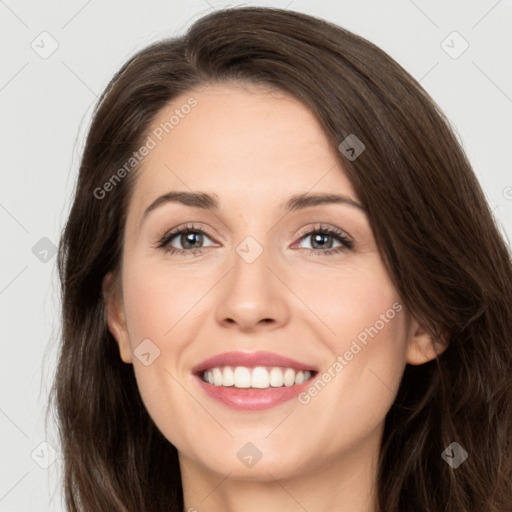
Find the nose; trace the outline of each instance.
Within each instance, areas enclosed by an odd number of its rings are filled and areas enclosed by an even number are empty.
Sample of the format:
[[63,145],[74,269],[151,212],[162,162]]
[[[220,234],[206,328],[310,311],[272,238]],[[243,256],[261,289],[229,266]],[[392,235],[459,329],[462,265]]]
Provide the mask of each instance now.
[[236,252],[233,259],[233,267],[226,277],[218,284],[222,286],[222,292],[219,294],[216,313],[216,321],[225,327],[245,332],[264,330],[272,330],[286,325],[290,317],[290,310],[288,301],[290,293],[284,284],[285,280],[272,261],[270,251],[264,248],[260,255],[253,261],[245,259]]

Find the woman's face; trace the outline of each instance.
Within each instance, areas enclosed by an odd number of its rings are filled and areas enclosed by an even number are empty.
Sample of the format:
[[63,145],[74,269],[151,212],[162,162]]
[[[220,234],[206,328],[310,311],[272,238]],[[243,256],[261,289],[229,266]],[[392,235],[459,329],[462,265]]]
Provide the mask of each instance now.
[[[395,397],[406,362],[418,364],[433,357],[419,348],[426,335],[403,307],[381,259],[367,216],[315,117],[303,104],[283,94],[270,93],[254,86],[214,85],[180,96],[161,112],[148,133],[148,153],[138,174],[126,221],[122,274],[122,296],[108,298],[108,324],[118,343],[123,361],[133,364],[140,392],[149,413],[165,437],[177,447],[183,469],[215,473],[242,479],[283,478],[356,459],[375,461],[385,416]],[[186,234],[168,235],[178,229],[189,230]]]

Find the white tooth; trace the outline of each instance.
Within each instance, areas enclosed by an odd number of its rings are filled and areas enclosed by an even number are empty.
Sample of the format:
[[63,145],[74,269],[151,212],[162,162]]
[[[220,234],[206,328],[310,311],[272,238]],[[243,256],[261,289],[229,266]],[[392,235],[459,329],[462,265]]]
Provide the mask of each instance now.
[[271,369],[269,377],[270,379],[270,386],[275,387],[279,387],[283,386],[283,373],[281,369],[277,367],[275,367]]
[[261,367],[249,368],[240,366],[235,368],[227,366],[225,367],[215,367],[204,372],[203,377],[204,381],[217,386],[244,388],[266,389],[272,387],[292,386],[295,384],[301,384],[311,378],[312,372],[308,371],[296,371],[291,368],[282,369],[279,367],[273,367],[269,373],[265,367]]
[[223,373],[223,386],[228,386],[226,387],[233,386],[234,384],[234,375],[233,371],[231,367],[225,367]]
[[301,384],[303,383],[305,379],[304,378],[304,372],[302,371],[298,371],[295,377],[295,384]]
[[252,370],[251,383],[251,387],[256,388],[264,389],[269,387],[269,374],[265,367],[256,367]]
[[220,369],[216,367],[215,369],[214,367],[212,371],[213,375],[213,384],[216,386],[222,386],[223,384],[223,377],[222,373]]
[[251,374],[248,368],[239,366],[235,368],[234,373],[234,383],[235,387],[240,388],[249,388],[251,385]]
[[287,368],[284,373],[283,379],[284,383],[285,386],[290,387],[288,386],[293,386],[295,382],[295,372],[292,368]]

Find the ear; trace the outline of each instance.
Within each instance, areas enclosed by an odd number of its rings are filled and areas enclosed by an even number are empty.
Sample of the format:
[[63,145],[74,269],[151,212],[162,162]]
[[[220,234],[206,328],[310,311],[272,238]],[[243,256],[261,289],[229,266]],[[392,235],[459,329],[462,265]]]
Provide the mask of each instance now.
[[[414,365],[420,365],[435,359],[439,355],[447,348],[447,344],[442,344],[438,341],[433,339],[432,336],[428,333],[423,324],[418,323],[417,321],[413,320],[412,331],[413,333],[408,342],[406,358],[407,363]],[[448,331],[444,330],[443,335],[446,340],[449,336]]]
[[109,330],[117,342],[119,349],[121,359],[126,363],[132,363],[132,352],[126,324],[122,299],[118,284],[113,274],[109,273],[104,276],[102,284],[103,297],[108,326]]

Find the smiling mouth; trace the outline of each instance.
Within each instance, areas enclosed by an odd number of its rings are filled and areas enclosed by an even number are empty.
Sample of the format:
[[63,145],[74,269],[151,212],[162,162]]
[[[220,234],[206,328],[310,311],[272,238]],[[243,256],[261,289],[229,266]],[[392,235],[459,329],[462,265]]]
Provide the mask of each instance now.
[[289,367],[271,366],[257,366],[253,367],[241,366],[218,366],[199,372],[198,375],[203,382],[219,387],[228,387],[242,389],[262,389],[288,387],[301,384],[313,378],[317,372],[313,370],[300,370]]

